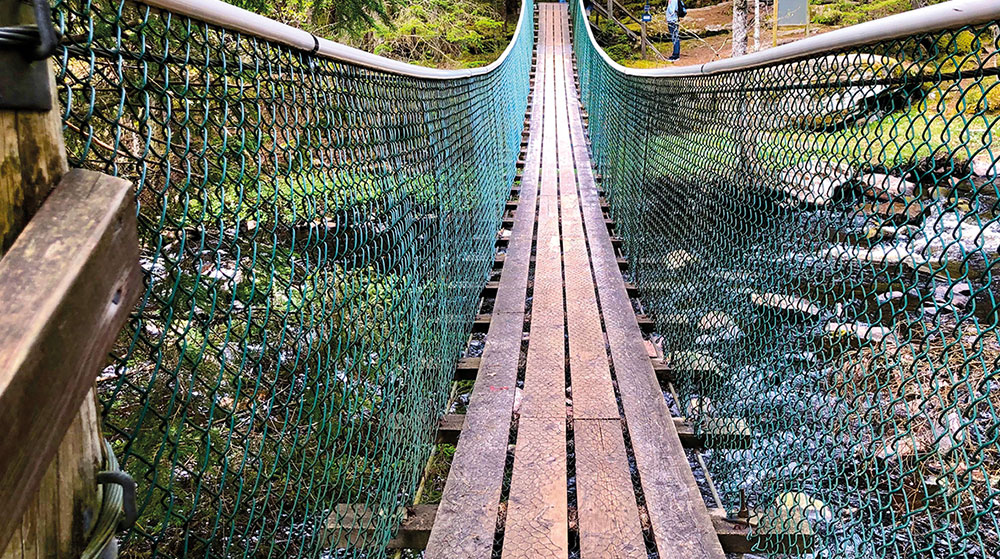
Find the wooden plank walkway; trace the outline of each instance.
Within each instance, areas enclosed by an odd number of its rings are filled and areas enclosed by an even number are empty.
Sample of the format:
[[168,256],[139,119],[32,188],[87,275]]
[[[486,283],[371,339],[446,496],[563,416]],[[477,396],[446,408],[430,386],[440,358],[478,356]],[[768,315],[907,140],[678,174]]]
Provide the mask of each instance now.
[[[566,4],[539,3],[536,74],[522,184],[484,351],[446,486],[428,541],[425,556],[430,559],[492,558],[497,548],[504,558],[567,558],[576,543],[582,558],[647,558],[652,551],[664,558],[724,558],[721,545],[697,486],[644,345],[609,232],[594,179],[574,81]],[[518,375],[524,333],[529,337],[523,376]],[[525,327],[527,297],[531,296],[530,323]],[[512,467],[507,461],[511,441],[514,457]],[[575,493],[567,482],[575,475]],[[529,277],[534,249],[534,277]],[[575,494],[575,515],[569,506]]]

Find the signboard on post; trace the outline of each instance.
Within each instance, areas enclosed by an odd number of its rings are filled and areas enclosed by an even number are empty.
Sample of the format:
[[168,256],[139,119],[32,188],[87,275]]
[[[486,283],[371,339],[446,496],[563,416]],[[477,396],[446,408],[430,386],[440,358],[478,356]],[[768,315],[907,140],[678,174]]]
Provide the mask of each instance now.
[[777,21],[778,25],[786,26],[809,25],[809,0],[776,0],[778,18]]

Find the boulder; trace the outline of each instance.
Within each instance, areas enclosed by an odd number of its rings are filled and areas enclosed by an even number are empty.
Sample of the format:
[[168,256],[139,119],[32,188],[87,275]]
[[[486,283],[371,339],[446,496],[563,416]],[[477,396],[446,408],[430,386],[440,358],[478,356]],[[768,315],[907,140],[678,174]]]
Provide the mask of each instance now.
[[894,198],[902,196],[912,196],[916,188],[916,184],[899,177],[880,173],[871,173],[863,176],[861,183],[863,193],[866,197],[873,198],[884,201],[888,201]]
[[754,293],[750,295],[750,300],[752,304],[770,309],[784,314],[806,318],[816,318],[820,315],[821,311],[820,307],[805,299],[791,295],[786,295],[775,293],[766,293],[762,294]]
[[799,204],[817,207],[823,207],[842,198],[844,192],[855,180],[854,174],[844,165],[829,161],[813,159],[790,166],[779,172],[778,177],[780,184],[779,188],[787,195],[790,200]]
[[993,153],[985,152],[973,157],[971,164],[973,174],[980,177],[992,178],[1000,174],[1000,158],[994,159]]

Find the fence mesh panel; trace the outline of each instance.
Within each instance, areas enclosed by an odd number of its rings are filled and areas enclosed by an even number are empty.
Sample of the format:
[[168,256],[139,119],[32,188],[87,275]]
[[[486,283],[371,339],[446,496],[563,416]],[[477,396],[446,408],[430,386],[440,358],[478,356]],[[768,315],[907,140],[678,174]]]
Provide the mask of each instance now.
[[816,558],[1000,557],[998,534],[1000,483],[999,281],[992,280],[1000,258],[1000,152],[994,139],[1000,131],[1000,47],[997,22],[885,41],[753,69],[692,77],[629,76],[606,63],[590,40],[581,6],[573,1],[575,53],[594,155],[646,308],[652,311],[680,400],[666,396],[677,413],[691,417],[713,446],[706,461],[730,513],[736,513],[743,490],[756,530],[799,534],[760,552],[769,557],[809,543]]
[[[123,541],[123,557],[254,557],[379,556],[384,547],[417,486],[448,391],[456,361],[466,343],[480,293],[492,267],[495,237],[514,176],[529,85],[532,2],[527,0],[522,15],[527,21],[507,59],[489,74],[451,80],[418,79],[342,64],[128,0],[60,0],[54,11],[64,39],[55,66],[71,163],[127,178],[136,186],[146,291],[98,384],[106,433],[124,467],[138,482],[139,521]],[[349,532],[336,527],[350,520],[360,528]]]

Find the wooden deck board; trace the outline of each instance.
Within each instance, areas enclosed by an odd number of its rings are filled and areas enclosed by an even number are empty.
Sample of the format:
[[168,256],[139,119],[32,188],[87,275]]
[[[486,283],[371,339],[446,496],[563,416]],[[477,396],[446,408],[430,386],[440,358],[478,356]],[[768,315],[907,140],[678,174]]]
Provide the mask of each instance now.
[[[510,491],[508,502],[502,555],[504,559],[565,559],[568,555],[565,375],[564,309],[558,199],[552,176],[558,165],[556,146],[551,140],[555,119],[549,111],[543,118],[542,181],[539,202],[532,312],[530,335]],[[551,12],[544,5],[540,11],[540,44],[550,44],[555,27]],[[547,74],[544,85],[545,104],[550,107],[557,92]],[[544,54],[548,66],[555,52],[547,50]]]
[[521,417],[518,429],[518,438],[509,499],[507,505],[506,526],[502,559],[566,559],[568,555],[568,539],[565,417]]
[[605,559],[646,558],[647,554],[627,460],[620,419],[608,420],[574,420],[574,438],[576,454],[577,493],[581,559]]
[[[584,136],[582,119],[579,110],[571,110],[569,128],[573,139],[581,201],[601,307],[623,407],[657,548],[661,557],[724,559],[724,554],[688,463],[651,363],[646,353],[637,319],[629,299],[602,211]],[[568,97],[573,107],[579,107],[576,95],[571,93]]]
[[[525,303],[534,229],[541,141],[537,134],[530,134],[515,219],[509,242],[486,341],[460,439],[426,548],[425,557],[445,559],[457,558],[486,559],[491,558],[502,490],[511,420],[516,393],[517,372],[524,324]],[[538,130],[543,116],[542,103],[536,102],[532,105],[529,130]]]
[[[627,424],[657,549],[661,557],[723,559],[722,549],[687,460],[646,351],[603,214],[592,170],[572,73],[572,57],[565,4],[543,3],[538,6],[539,32],[536,76],[521,187],[486,344],[442,500],[438,507],[425,556],[431,559],[490,558],[495,538],[511,421],[517,416],[518,430],[503,530],[503,558],[544,557],[567,558],[569,551],[566,421],[571,417],[573,425],[581,556],[585,559],[646,557],[646,547],[622,429]],[[535,265],[529,342],[523,387],[518,398],[516,385],[526,304],[525,299],[530,262]],[[567,344],[573,408],[566,407]],[[613,363],[625,417],[623,422],[612,381]]]

